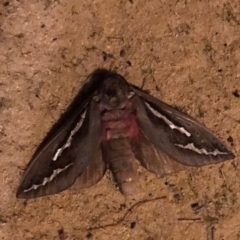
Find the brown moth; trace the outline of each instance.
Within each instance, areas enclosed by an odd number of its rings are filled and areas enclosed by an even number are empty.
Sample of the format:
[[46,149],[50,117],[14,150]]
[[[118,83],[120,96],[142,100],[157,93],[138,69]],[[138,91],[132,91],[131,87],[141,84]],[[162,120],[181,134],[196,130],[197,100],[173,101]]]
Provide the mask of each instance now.
[[24,174],[17,192],[17,198],[33,198],[58,193],[70,187],[77,181],[79,187],[88,187],[97,183],[103,176],[107,168],[111,170],[117,184],[124,195],[133,195],[137,179],[137,160],[149,171],[161,176],[181,170],[182,166],[200,166],[217,163],[234,158],[234,154],[227,149],[212,133],[197,121],[141,90],[135,86],[130,84],[120,75],[114,72],[103,69],[96,69],[89,77],[87,82],[83,87],[67,111],[53,127],[35,153]]

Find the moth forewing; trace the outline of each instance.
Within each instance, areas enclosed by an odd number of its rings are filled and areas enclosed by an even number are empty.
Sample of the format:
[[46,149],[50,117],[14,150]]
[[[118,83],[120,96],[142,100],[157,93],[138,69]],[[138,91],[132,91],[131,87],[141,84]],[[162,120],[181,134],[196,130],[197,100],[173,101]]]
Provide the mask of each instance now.
[[234,154],[227,149],[209,130],[197,121],[190,117],[180,112],[168,105],[137,89],[135,90],[139,97],[135,97],[135,101],[137,106],[136,117],[140,129],[146,138],[157,148],[162,151],[173,159],[185,165],[194,166],[200,166],[223,161],[234,158]]
[[[64,190],[72,185],[75,181],[77,177],[84,173],[93,158],[95,153],[100,146],[101,134],[102,134],[101,117],[99,111],[95,102],[91,102],[85,110],[75,119],[74,124],[72,124],[72,119],[67,122],[65,127],[70,131],[63,131],[64,127],[55,137],[54,135],[48,144],[35,156],[37,156],[28,167],[17,192],[17,197],[22,198],[33,198],[46,195],[54,194]],[[68,123],[73,127],[69,128]],[[64,132],[64,136],[60,137],[63,132]]]

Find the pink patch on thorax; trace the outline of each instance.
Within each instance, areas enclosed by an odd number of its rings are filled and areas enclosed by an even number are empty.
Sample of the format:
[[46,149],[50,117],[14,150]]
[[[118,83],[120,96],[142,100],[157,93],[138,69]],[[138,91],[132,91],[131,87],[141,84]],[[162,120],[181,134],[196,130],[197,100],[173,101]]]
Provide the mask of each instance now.
[[124,109],[120,109],[107,111],[103,113],[102,118],[104,127],[102,137],[102,141],[105,141],[116,138],[128,137],[131,138],[137,135],[138,133],[138,128],[134,114],[131,108],[126,108]]

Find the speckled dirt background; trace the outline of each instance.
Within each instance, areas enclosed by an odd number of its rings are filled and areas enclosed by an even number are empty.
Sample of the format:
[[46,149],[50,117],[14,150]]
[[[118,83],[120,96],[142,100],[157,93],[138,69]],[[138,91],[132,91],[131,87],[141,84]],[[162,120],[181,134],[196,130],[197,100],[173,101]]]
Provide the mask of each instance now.
[[[113,1],[43,0],[0,0],[0,146],[0,239],[9,240],[95,239],[104,240],[126,239],[161,240],[240,240],[240,168],[239,164],[240,138],[240,8],[238,1],[154,0],[150,1],[138,0]],[[115,188],[108,175],[94,187],[77,192],[67,191],[57,195],[27,201],[15,199],[15,193],[23,170],[37,147],[52,125],[64,111],[85,80],[86,76],[99,66],[116,70],[131,82],[148,90],[155,96],[181,109],[205,124],[236,154],[236,160],[197,169],[191,169],[163,178],[158,178],[153,174],[142,171],[140,177],[144,183],[142,189],[142,200],[152,200],[136,205],[131,212],[124,204],[124,198]],[[167,198],[155,199],[163,196]]]

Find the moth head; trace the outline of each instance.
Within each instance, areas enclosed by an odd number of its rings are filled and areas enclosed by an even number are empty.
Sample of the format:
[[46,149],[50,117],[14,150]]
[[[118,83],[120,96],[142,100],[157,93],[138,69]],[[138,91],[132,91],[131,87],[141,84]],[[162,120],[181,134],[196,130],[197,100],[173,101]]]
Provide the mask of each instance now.
[[106,79],[98,91],[96,95],[95,100],[100,101],[101,106],[105,109],[107,110],[118,109],[122,109],[125,107],[126,103],[129,98],[133,97],[134,93],[129,86],[125,80],[117,76],[113,77],[115,78],[111,77]]

